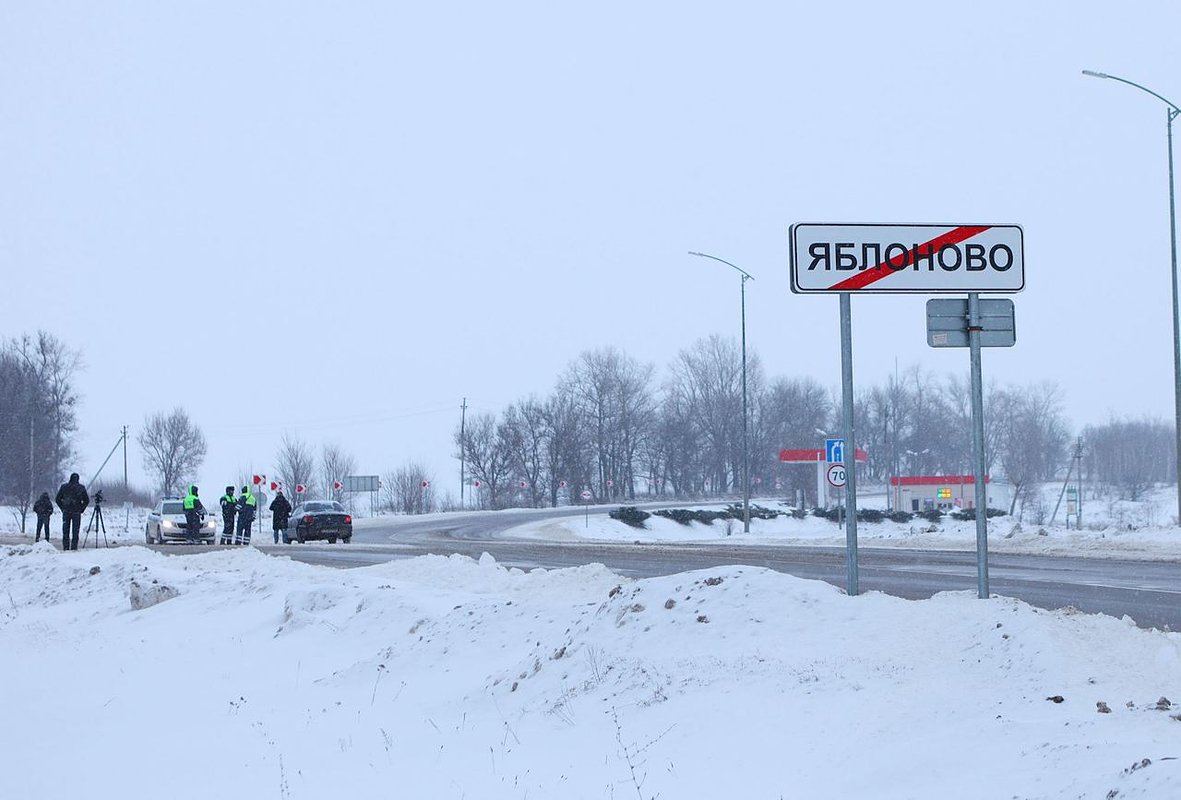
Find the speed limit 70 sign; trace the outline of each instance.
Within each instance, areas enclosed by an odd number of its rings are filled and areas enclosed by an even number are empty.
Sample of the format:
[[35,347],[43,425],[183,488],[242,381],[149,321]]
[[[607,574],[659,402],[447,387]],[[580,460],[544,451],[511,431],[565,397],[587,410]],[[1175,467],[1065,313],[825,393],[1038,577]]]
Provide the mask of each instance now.
[[846,486],[846,469],[844,464],[840,463],[834,463],[829,466],[826,473],[827,482],[833,487],[840,488]]

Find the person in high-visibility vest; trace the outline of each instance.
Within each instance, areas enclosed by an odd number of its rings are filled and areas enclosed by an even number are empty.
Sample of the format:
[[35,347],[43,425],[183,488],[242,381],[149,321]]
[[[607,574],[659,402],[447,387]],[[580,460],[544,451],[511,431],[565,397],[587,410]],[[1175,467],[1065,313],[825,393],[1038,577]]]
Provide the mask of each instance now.
[[183,501],[183,508],[186,519],[186,529],[185,533],[186,543],[195,544],[200,543],[202,522],[205,516],[206,511],[198,496],[198,486],[190,485],[189,490]]
[[234,488],[231,484],[225,487],[225,493],[219,500],[223,516],[223,526],[220,541],[222,545],[232,544],[235,528],[235,520],[237,512],[237,499],[234,495]]
[[238,514],[237,531],[234,543],[244,545],[250,543],[251,527],[253,523],[257,507],[257,499],[252,493],[248,485],[244,485],[237,502],[237,510]]

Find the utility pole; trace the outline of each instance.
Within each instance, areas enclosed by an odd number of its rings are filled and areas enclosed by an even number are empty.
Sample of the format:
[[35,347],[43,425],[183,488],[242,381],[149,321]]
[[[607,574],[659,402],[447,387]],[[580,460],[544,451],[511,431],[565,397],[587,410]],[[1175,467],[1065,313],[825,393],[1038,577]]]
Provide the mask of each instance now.
[[465,508],[464,496],[465,488],[465,436],[466,398],[464,396],[461,407],[461,435],[460,439],[461,457],[460,490],[461,508]]
[[125,512],[125,523],[124,532],[129,531],[130,497],[128,479],[127,456],[127,427],[125,424],[122,429],[123,457],[123,466],[124,488],[126,495],[124,502]]
[[[34,441],[35,417],[30,416],[30,428],[29,441],[30,447],[29,470],[29,497],[31,498],[35,491],[34,466]],[[22,526],[22,533],[24,532]]]

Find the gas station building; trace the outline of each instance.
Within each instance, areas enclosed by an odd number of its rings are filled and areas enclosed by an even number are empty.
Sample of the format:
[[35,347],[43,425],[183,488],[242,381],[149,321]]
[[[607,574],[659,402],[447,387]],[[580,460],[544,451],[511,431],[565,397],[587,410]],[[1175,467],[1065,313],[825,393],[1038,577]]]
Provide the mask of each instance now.
[[[916,512],[936,510],[972,509],[975,505],[975,477],[971,475],[942,475],[938,476],[895,476],[890,478],[891,507],[898,510]],[[989,477],[985,476],[987,506],[992,506],[993,492]]]

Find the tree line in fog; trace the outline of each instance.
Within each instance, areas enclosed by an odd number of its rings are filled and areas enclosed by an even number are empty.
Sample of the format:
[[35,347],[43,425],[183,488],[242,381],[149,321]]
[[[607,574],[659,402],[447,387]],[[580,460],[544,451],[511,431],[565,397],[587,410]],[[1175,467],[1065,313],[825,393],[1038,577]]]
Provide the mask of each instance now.
[[[741,494],[744,457],[742,355],[737,342],[715,335],[684,349],[662,373],[612,347],[585,352],[569,364],[548,396],[522,398],[498,414],[476,414],[455,431],[456,458],[462,460],[468,488],[483,507],[542,506],[578,501],[585,490],[597,502],[624,502],[654,497],[698,498]],[[1081,438],[1083,480],[1111,487],[1133,500],[1152,484],[1177,481],[1173,426],[1154,419],[1116,419],[1077,430],[1065,416],[1061,389],[1050,381],[1021,386],[990,386],[985,393],[986,464],[992,479],[1011,483],[1013,506],[1025,501],[1036,484],[1061,478]],[[859,480],[881,484],[894,475],[967,475],[973,470],[968,376],[936,375],[914,366],[889,377],[884,384],[858,387],[854,402],[855,440],[869,458],[858,466]],[[816,502],[815,466],[779,463],[780,449],[822,448],[824,438],[841,436],[841,397],[809,376],[767,377],[757,354],[748,354],[746,388],[749,427],[747,433],[752,494]]]
[[[612,347],[583,352],[566,367],[547,396],[521,398],[499,413],[474,413],[453,433],[454,453],[465,475],[463,505],[492,508],[580,503],[584,492],[595,502],[627,502],[650,498],[732,498],[741,495],[744,455],[748,451],[752,494],[817,503],[814,465],[779,463],[780,449],[822,448],[824,438],[841,436],[840,393],[807,376],[766,376],[757,353],[748,354],[746,388],[749,425],[744,449],[742,357],[738,342],[715,335],[684,348],[662,372]],[[986,465],[992,479],[1010,482],[1013,507],[1024,503],[1041,482],[1063,479],[1070,458],[1078,452],[1083,481],[1134,501],[1152,486],[1178,480],[1174,426],[1159,419],[1118,417],[1077,429],[1064,415],[1062,390],[1050,381],[1021,386],[989,386],[985,393]],[[49,334],[42,331],[0,343],[0,500],[24,519],[37,493],[57,486],[74,454],[81,353]],[[881,484],[894,475],[952,475],[972,472],[969,386],[966,375],[936,375],[915,365],[888,377],[884,384],[858,387],[854,406],[856,445],[869,456],[857,469],[860,481]],[[202,465],[206,443],[200,429],[180,407],[170,414],[149,414],[136,437],[155,490],[175,493]],[[356,469],[356,459],[340,444],[313,446],[297,437],[284,437],[274,458],[275,477],[289,490],[303,483],[311,496],[348,499],[333,483]],[[421,513],[458,506],[457,498],[436,492],[435,476],[418,463],[384,471],[378,504],[399,513]],[[130,499],[142,499],[128,487],[122,487]]]

